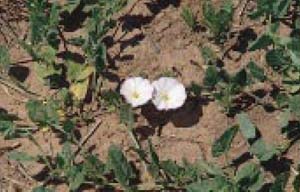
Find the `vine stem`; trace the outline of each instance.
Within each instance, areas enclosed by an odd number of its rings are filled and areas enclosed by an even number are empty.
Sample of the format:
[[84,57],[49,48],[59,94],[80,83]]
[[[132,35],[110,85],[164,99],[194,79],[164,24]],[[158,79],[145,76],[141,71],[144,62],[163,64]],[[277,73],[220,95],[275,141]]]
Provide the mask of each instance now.
[[[128,130],[128,134],[131,139],[132,140],[134,144],[136,149],[141,150],[142,150],[142,148],[135,135],[133,131],[133,129],[131,125],[127,130]],[[148,167],[144,159],[142,158],[141,157],[141,162],[144,168],[145,173],[149,172],[148,171]]]
[[141,146],[139,142],[138,142],[136,137],[132,129],[130,129],[129,128],[128,133],[136,148],[140,150],[141,148]]

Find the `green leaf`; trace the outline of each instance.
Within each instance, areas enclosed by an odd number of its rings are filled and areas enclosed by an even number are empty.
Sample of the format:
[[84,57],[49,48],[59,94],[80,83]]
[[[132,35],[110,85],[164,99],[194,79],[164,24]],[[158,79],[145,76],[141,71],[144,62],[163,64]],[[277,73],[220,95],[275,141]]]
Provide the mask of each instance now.
[[26,103],[26,107],[29,118],[34,122],[39,124],[42,126],[48,126],[57,125],[59,121],[59,115],[57,111],[58,110],[58,106],[57,105],[54,101],[50,100],[45,103],[41,102],[43,101],[34,100],[30,100]]
[[300,69],[300,39],[292,38],[290,42],[287,44],[288,50],[288,52],[290,56],[291,60],[293,63],[293,65],[299,69]]
[[247,163],[240,169],[238,171],[235,176],[235,180],[240,187],[241,188],[246,191],[255,192],[259,191],[263,185],[264,183],[264,175],[259,166],[253,163]]
[[197,23],[196,19],[193,13],[189,7],[183,7],[182,9],[181,16],[187,25],[193,30],[195,30]]
[[84,45],[85,41],[86,40],[82,37],[73,37],[75,38],[71,38],[67,40],[67,43],[75,46],[80,46]]
[[284,108],[282,107],[288,106],[289,100],[290,99],[288,95],[284,93],[279,93],[279,94],[275,96],[276,103],[279,107],[280,108]]
[[250,44],[248,50],[250,51],[254,51],[258,49],[262,49],[267,47],[273,43],[272,38],[268,35],[265,34],[261,36],[260,37]]
[[252,139],[256,137],[256,129],[255,125],[251,122],[247,114],[243,113],[242,114],[238,114],[237,117],[239,123],[239,127],[243,135],[246,139]]
[[165,173],[174,178],[176,178],[180,177],[180,175],[183,170],[183,168],[175,163],[174,161],[170,160],[165,160],[167,161],[162,161],[161,163],[161,167],[165,172]]
[[56,49],[52,47],[47,45],[48,46],[43,46],[39,47],[37,51],[38,51],[38,54],[39,58],[40,58],[48,64],[48,65],[55,64],[57,51]]
[[121,185],[127,190],[131,188],[130,185],[131,178],[132,179],[137,178],[131,166],[124,155],[120,148],[114,145],[113,145],[109,147],[108,156],[109,166],[113,171],[114,173],[116,178]]
[[77,81],[82,81],[90,77],[95,71],[95,67],[91,66],[85,66],[76,78]]
[[192,96],[200,96],[202,89],[202,87],[198,84],[194,82],[192,82],[190,86],[189,85],[188,89]]
[[264,70],[258,66],[257,65],[255,62],[251,61],[251,63],[250,61],[247,67],[249,68],[249,69],[252,76],[256,79],[260,81],[265,81],[266,79],[266,77],[264,73]]
[[53,29],[49,29],[46,35],[47,40],[50,46],[56,50],[60,49],[59,48],[60,41],[59,36],[59,31],[55,28]]
[[8,68],[10,64],[10,56],[9,51],[5,46],[1,45],[0,46],[0,71],[3,70],[8,70]]
[[57,69],[53,66],[55,65],[44,65],[40,63],[36,62],[35,64],[34,62],[33,68],[34,66],[34,71],[37,76],[38,78],[39,76],[39,80],[43,82],[46,79],[52,76],[57,75],[61,75],[62,71],[59,69]]
[[30,32],[30,36],[32,44],[37,44],[42,41],[45,34],[47,30],[48,19],[49,19],[46,14],[47,5],[47,1],[43,0],[31,0],[27,2],[27,7],[29,11]]
[[290,119],[291,115],[291,111],[287,109],[283,111],[280,115],[279,124],[280,122],[280,127],[283,128],[287,126],[288,126]]
[[88,155],[85,159],[85,160],[83,164],[83,171],[88,178],[93,180],[96,181],[102,180],[103,176],[105,172],[105,164],[101,162],[97,156],[93,155]]
[[[258,0],[257,3],[257,7],[254,11],[249,14],[249,17],[252,19],[257,19],[262,16],[264,16],[264,15],[269,13],[269,11],[267,11],[272,9],[271,5],[268,0]],[[268,13],[265,13],[266,12]]]
[[224,174],[221,168],[217,166],[216,165],[216,164],[209,163],[205,161],[201,160],[199,160],[196,162],[196,166],[202,171],[200,172],[204,172],[208,174],[208,175],[215,176],[223,176]]
[[123,104],[125,105],[121,105],[120,110],[120,119],[121,123],[125,124],[129,129],[132,129],[134,124],[134,114],[132,108],[129,104]]
[[300,95],[296,95],[292,97],[291,97],[289,101],[289,107],[290,111],[294,114],[299,118],[300,118]]
[[151,161],[149,166],[148,168],[152,176],[154,176],[154,178],[158,178],[159,176],[160,167],[160,163],[159,158],[156,152],[150,139],[148,139],[148,143],[150,156]]
[[95,53],[95,61],[96,73],[98,74],[102,72],[105,67],[106,62],[107,60],[106,56],[107,52],[106,47],[103,43],[98,45]]
[[67,63],[67,78],[69,82],[75,82],[82,71],[84,67],[83,65],[70,60],[68,60]]
[[217,58],[218,60],[216,53],[209,47],[205,46],[200,49],[201,53],[202,56],[205,61],[206,64],[215,64],[217,62]]
[[277,17],[282,17],[287,14],[288,8],[289,8],[292,1],[293,0],[281,0],[276,2],[274,8],[275,6],[274,11]]
[[216,38],[217,42],[222,43],[223,39],[224,39],[229,28],[232,20],[234,10],[232,2],[228,0],[224,2],[224,3],[218,10],[213,6],[211,1],[205,1],[202,8],[204,23],[206,25]]
[[3,135],[4,139],[13,139],[21,137],[28,137],[26,136],[30,135],[30,131],[25,129],[18,129],[14,123],[15,122],[9,121],[1,121],[0,119],[0,133]]
[[72,84],[71,85],[69,89],[72,94],[76,100],[81,101],[85,99],[88,92],[90,80],[88,79],[83,80],[85,81],[76,82]]
[[289,172],[282,172],[284,173],[280,173],[276,178],[273,185],[271,186],[270,191],[271,192],[285,192],[285,188],[288,182],[288,181],[290,174]]
[[68,120],[64,122],[63,125],[63,130],[67,133],[72,133],[73,129],[74,131],[75,126],[74,122],[70,120]]
[[68,170],[67,174],[69,185],[69,189],[72,191],[77,190],[85,181],[85,174],[82,170],[82,167],[80,166],[73,166]]
[[103,90],[101,94],[101,98],[104,102],[105,107],[107,107],[110,111],[114,111],[116,109],[120,107],[122,99],[120,94],[116,91],[110,90]]
[[218,157],[229,151],[231,144],[235,136],[238,131],[238,127],[237,126],[233,126],[225,131],[222,136],[215,141],[212,147],[212,154],[214,157]]
[[262,139],[259,139],[253,143],[250,147],[250,152],[257,157],[260,161],[264,162],[269,160],[275,156],[278,152],[278,151],[272,146],[267,145]]
[[10,152],[8,155],[8,158],[11,160],[20,161],[18,162],[23,162],[36,161],[36,158],[32,156],[27,154],[28,153],[22,152],[12,151],[14,152]]
[[149,149],[151,160],[152,162],[159,166],[159,158],[156,152],[155,151],[155,150],[152,143],[150,139],[148,139],[148,143]]
[[265,16],[267,19],[270,15],[271,16],[274,18],[278,18],[282,17],[286,14],[291,2],[291,0],[258,0],[257,3],[257,7],[254,12],[251,13],[250,16],[251,19],[257,19],[262,16]]
[[267,64],[271,66],[274,70],[278,70],[284,67],[284,66],[289,64],[289,60],[286,55],[285,51],[280,49],[273,49],[275,50],[268,51],[266,55],[266,58]]
[[0,131],[6,140],[7,139],[14,138],[15,134],[15,126],[13,122],[11,121],[0,121]]
[[217,178],[209,179],[205,180],[196,182],[191,184],[186,187],[187,192],[221,192],[234,191],[234,187],[235,188],[230,182],[228,182],[226,178],[222,177],[215,177]]
[[52,27],[52,29],[57,27],[59,24],[59,18],[60,12],[58,4],[55,2],[54,2],[51,7],[49,17],[49,24],[48,24],[51,29]]
[[56,192],[52,189],[50,189],[43,186],[38,186],[40,187],[36,187],[32,189],[32,192]]
[[[274,40],[274,36],[277,37],[276,34],[278,31],[280,26],[280,22],[277,21],[277,22],[272,23],[267,26],[267,34],[269,34],[272,38],[273,36],[273,40]],[[280,38],[284,39],[284,37],[282,37]]]
[[62,150],[57,156],[57,166],[58,168],[67,172],[72,167],[73,157],[73,153],[71,149],[71,146],[69,142],[65,142],[63,146]]
[[203,82],[205,86],[212,87],[214,87],[221,79],[220,75],[216,67],[214,66],[208,66],[207,71],[206,69],[205,76]]
[[235,74],[231,81],[233,85],[240,87],[242,87],[247,86],[249,82],[248,80],[248,76],[246,71],[244,70],[246,69],[243,69],[241,70]]

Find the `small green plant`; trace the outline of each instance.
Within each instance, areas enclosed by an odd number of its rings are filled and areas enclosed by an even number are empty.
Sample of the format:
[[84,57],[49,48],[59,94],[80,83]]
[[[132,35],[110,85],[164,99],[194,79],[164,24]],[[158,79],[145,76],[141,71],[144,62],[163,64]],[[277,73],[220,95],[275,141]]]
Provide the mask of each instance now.
[[183,8],[182,9],[181,16],[185,22],[190,28],[190,29],[194,31],[196,29],[197,25],[197,21],[195,16],[192,11],[189,7],[185,7]]
[[226,113],[231,114],[232,110],[234,110],[236,106],[235,100],[243,95],[247,95],[256,99],[257,99],[251,92],[251,87],[257,82],[261,82],[265,81],[266,77],[263,69],[257,66],[254,62],[250,62],[245,69],[241,69],[240,71],[235,74],[229,74],[224,70],[219,68],[214,65],[210,65],[207,67],[205,76],[203,80],[204,87],[208,92],[212,92],[212,96],[225,108]]
[[209,30],[213,35],[217,43],[222,43],[226,40],[227,32],[229,31],[234,11],[232,2],[230,0],[226,0],[222,6],[219,9],[215,8],[210,0],[203,2],[202,12],[203,10],[203,20],[204,24],[208,27]]
[[254,51],[258,49],[264,49],[273,44],[273,49],[268,50],[265,57],[267,63],[273,70],[282,75],[283,79],[283,88],[287,90],[288,92],[293,93],[297,93],[300,89],[299,84],[298,86],[299,80],[299,75],[300,69],[299,65],[300,57],[299,50],[300,52],[299,42],[300,44],[300,39],[296,37],[283,37],[277,34],[278,26],[279,28],[279,23],[275,23],[268,26],[267,32],[259,37],[258,39],[251,44],[249,48],[250,51]]
[[248,15],[252,19],[256,19],[263,16],[267,19],[270,17],[274,18],[275,19],[279,19],[286,15],[289,8],[292,2],[292,0],[272,0],[274,1],[266,0],[258,0],[257,3],[257,9]]

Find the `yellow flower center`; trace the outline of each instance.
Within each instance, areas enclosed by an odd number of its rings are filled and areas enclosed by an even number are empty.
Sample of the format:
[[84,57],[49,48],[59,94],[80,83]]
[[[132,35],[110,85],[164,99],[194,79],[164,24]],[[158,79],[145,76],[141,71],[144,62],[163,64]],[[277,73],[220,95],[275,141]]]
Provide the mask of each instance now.
[[134,91],[132,94],[132,98],[137,99],[141,96],[140,95],[137,91]]
[[167,93],[164,93],[160,94],[161,101],[162,99],[164,102],[168,102],[170,99],[169,95]]

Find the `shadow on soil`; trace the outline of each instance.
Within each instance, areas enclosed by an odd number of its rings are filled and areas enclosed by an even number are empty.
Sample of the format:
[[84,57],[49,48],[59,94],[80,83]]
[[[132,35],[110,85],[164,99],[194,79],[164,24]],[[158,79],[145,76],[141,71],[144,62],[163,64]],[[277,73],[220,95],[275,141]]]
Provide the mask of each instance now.
[[170,122],[176,127],[185,128],[190,128],[198,123],[203,112],[202,111],[203,105],[205,105],[209,102],[195,97],[189,97],[183,107],[179,109],[171,111],[158,111],[152,103],[149,104],[143,107],[141,113],[148,121],[150,126],[144,126],[137,128],[137,134],[141,136],[143,140],[155,134],[160,135],[162,130],[164,126]]
[[108,42],[107,46],[110,47],[116,43],[120,43],[120,49],[119,53],[114,56],[115,57],[108,56],[108,62],[111,69],[117,69],[115,62],[118,61],[126,62],[134,59],[134,55],[128,55],[122,56],[122,52],[128,47],[133,46],[131,47],[138,45],[145,37],[144,33],[137,34],[129,39],[123,40],[128,33],[136,29],[140,29],[144,26],[150,24],[157,15],[162,11],[170,6],[179,7],[181,0],[155,0],[157,1],[152,1],[145,3],[147,7],[152,14],[151,16],[145,16],[141,14],[134,15],[130,13],[132,11],[136,4],[132,7],[128,13],[123,16],[119,18],[120,25],[124,33],[119,38],[115,40],[114,36],[117,32],[118,28],[116,29],[114,35],[106,37],[105,42]]
[[27,78],[29,74],[29,68],[24,66],[14,65],[16,66],[13,66],[9,68],[9,73],[8,71],[9,76],[10,76],[16,79],[21,82],[24,82]]

